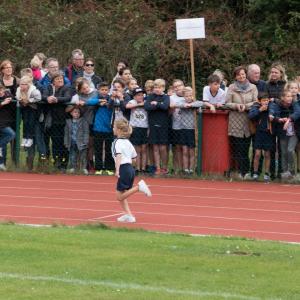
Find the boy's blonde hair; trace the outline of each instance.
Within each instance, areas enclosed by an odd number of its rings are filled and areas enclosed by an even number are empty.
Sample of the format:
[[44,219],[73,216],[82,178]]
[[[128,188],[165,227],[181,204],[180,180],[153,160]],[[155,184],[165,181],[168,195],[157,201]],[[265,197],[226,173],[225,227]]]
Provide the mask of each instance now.
[[125,138],[129,138],[131,136],[132,132],[132,128],[129,123],[127,119],[123,118],[120,119],[115,121],[114,124],[115,128],[119,130],[121,133],[121,137]]
[[35,56],[31,59],[30,64],[31,68],[39,68],[41,64],[41,62],[37,56]]
[[188,86],[186,87],[184,87],[183,92],[183,96],[188,93],[193,93],[193,91],[192,87]]
[[28,68],[23,68],[22,70],[21,68],[20,75],[21,77],[28,76],[33,78],[33,76],[32,69]]
[[33,78],[27,75],[23,75],[25,76],[22,76],[20,80],[20,84],[25,84],[32,85],[33,79]]
[[145,83],[144,87],[146,88],[144,89],[149,89],[147,88],[152,89],[153,89],[154,85],[154,81],[152,80],[147,80]]
[[291,85],[295,84],[298,88],[299,90],[300,88],[300,83],[295,80],[291,81],[288,81],[285,86],[284,88],[285,90],[289,90],[291,86]]
[[154,87],[164,87],[165,89],[166,83],[164,79],[157,79],[155,80],[154,81]]

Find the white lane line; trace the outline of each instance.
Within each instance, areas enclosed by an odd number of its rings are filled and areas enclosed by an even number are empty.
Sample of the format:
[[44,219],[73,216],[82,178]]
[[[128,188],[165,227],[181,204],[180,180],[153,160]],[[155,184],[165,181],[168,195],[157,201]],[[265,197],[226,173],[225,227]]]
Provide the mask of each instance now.
[[150,292],[161,293],[186,296],[199,297],[216,297],[222,299],[230,299],[253,300],[259,300],[262,298],[256,297],[243,295],[239,294],[235,294],[228,292],[217,291],[209,292],[211,291],[191,290],[178,289],[167,287],[160,287],[147,285],[143,285],[135,283],[118,282],[105,280],[88,280],[72,278],[67,278],[55,276],[48,276],[46,275],[36,276],[24,274],[10,273],[0,272],[0,278],[5,279],[10,279],[26,281],[47,282],[55,282],[57,283],[84,286],[102,286],[116,289],[135,290],[146,292]]
[[[281,213],[296,214],[296,215],[300,214],[300,211],[277,210],[268,209],[246,208],[232,207],[222,206],[200,205],[196,207],[199,208],[219,209],[224,210],[242,211],[251,212],[262,212]],[[10,207],[25,208],[46,209],[70,210],[79,211],[89,211],[93,212],[106,211],[114,211],[114,209],[109,209],[103,210],[86,208],[66,207],[48,206],[28,205],[6,204],[0,204],[0,207]],[[150,211],[149,215],[150,214],[171,215],[189,217],[194,215],[178,214],[160,213],[151,213]]]
[[[233,188],[219,188],[211,187],[191,186],[187,185],[183,186],[179,185],[171,185],[153,184],[149,184],[150,187],[154,187],[170,189],[170,188],[178,190],[182,189],[195,190],[203,190],[222,191],[245,192],[258,193],[281,194],[296,195],[300,195],[300,190],[299,192],[281,191],[268,190],[264,189],[257,190],[253,189]],[[86,181],[88,182],[73,181],[75,182],[66,181],[60,180],[62,181],[53,181],[37,180],[35,181],[46,183],[66,183],[71,184],[69,183],[80,184],[85,184],[92,185],[90,184],[99,185],[109,185],[114,186],[115,184],[113,181],[112,183],[106,182],[101,182],[97,183],[91,182]],[[15,181],[22,181],[17,179],[16,180],[12,179],[0,179],[0,183],[2,181],[8,180]],[[91,190],[69,190],[72,191],[82,191],[86,192],[87,191],[91,192]],[[11,187],[5,187],[8,188],[19,188],[14,186],[9,186]],[[199,185],[204,183],[203,182],[199,182]],[[35,189],[44,189],[42,188],[32,188]],[[283,187],[285,186],[281,185],[279,186]],[[277,185],[274,184],[275,188]],[[227,184],[230,185],[230,183]],[[27,180],[30,181],[32,180]]]
[[[227,234],[231,234],[228,232],[243,232],[256,233],[271,234],[289,236],[287,235],[300,237],[300,233],[280,232],[266,231],[254,230],[238,229],[234,228],[214,227],[201,226],[187,225],[183,225],[169,224],[159,223],[139,222],[138,220],[135,227],[142,228],[152,230],[148,228],[142,227],[139,226],[155,226],[164,227],[164,229],[159,229],[160,232],[166,232],[166,228],[192,229],[201,230],[215,230],[227,232]],[[18,218],[24,219],[25,218],[43,220],[48,220],[54,222],[58,220],[63,222],[64,221],[74,221],[87,222],[87,219],[64,218],[54,217],[45,217],[31,216],[25,215],[27,216],[13,215],[0,215],[0,218],[4,218],[6,220],[12,220]],[[118,222],[111,220],[113,221],[104,220],[105,224],[109,223],[110,224],[115,224]],[[91,219],[90,222],[97,222]],[[293,242],[299,242],[298,240]]]
[[[137,209],[136,214],[151,216],[160,216],[186,218],[209,219],[223,220],[238,221],[261,222],[260,223],[295,224],[300,224],[300,221],[287,221],[286,218],[283,220],[266,219],[262,219],[242,217],[229,217],[209,215],[193,214],[168,213],[163,212],[159,212],[139,211]],[[23,208],[44,209],[65,210],[82,211],[87,212],[85,211],[94,212],[117,212],[114,214],[102,217],[91,218],[87,218],[87,220],[94,220],[106,218],[117,215],[122,214],[123,213],[119,213],[119,209],[116,210],[112,209],[106,210],[102,209],[74,208],[63,207],[49,206],[17,205],[9,204],[5,205],[0,203],[0,207],[12,207]],[[48,218],[54,218],[53,216]]]
[[[5,187],[1,186],[0,190],[3,189],[3,190],[7,189],[20,190],[32,190],[53,191],[74,192],[80,192],[96,194],[101,194],[106,193],[111,194],[115,194],[115,191],[111,190],[107,191],[99,190],[93,191],[95,190],[91,190],[71,189],[65,189],[51,188],[31,187],[18,187],[14,186],[10,187]],[[190,198],[200,198],[223,199],[222,197],[215,196],[211,196],[191,195],[167,194],[153,193],[153,196],[167,196],[171,197]],[[235,200],[237,200],[237,199],[229,197],[225,197],[224,199]],[[248,199],[254,201],[265,201],[263,200],[262,200]],[[291,201],[288,203],[290,203],[294,204],[295,203]],[[249,200],[247,199],[249,198],[244,198],[245,200]],[[296,202],[297,205],[300,202]],[[270,201],[271,203],[274,201]]]
[[[195,198],[203,200],[211,199],[216,200],[231,200],[241,202],[244,204],[247,202],[272,203],[281,204],[285,204],[300,205],[300,202],[294,201],[266,200],[262,199],[242,198],[223,197],[207,196],[186,196],[166,194],[153,194],[153,196],[166,196],[184,198]],[[34,196],[18,195],[4,194],[0,194],[0,199],[1,197],[10,198],[18,198],[35,199],[39,200],[43,199],[56,200],[72,201],[91,202],[96,202],[100,203],[103,202],[116,203],[116,200],[99,199],[99,200],[94,199],[80,198],[73,198],[45,196]],[[190,204],[176,203],[172,203],[164,202],[166,203],[158,202],[145,202],[131,201],[131,203],[142,204],[154,205],[165,206],[191,207],[197,207],[197,205]],[[102,192],[105,193],[110,193],[115,194],[115,192]]]

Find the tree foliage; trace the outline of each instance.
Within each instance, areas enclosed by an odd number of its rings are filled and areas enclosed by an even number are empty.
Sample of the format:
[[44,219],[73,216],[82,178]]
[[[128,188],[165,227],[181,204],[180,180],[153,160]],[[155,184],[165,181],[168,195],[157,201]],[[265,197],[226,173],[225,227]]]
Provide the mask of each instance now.
[[46,1],[28,0],[7,0],[0,3],[0,59],[8,58],[13,60],[19,68],[27,66],[34,52],[44,52],[47,56],[58,57],[62,65],[66,65],[72,50],[76,48],[82,48],[87,56],[96,58],[98,73],[104,75],[109,81],[115,74],[115,67],[118,59],[125,58],[129,61],[135,75],[141,83],[150,78],[164,77],[168,82],[177,77],[190,83],[189,50],[187,41],[176,41],[175,18],[205,17],[206,39],[195,41],[195,52],[196,74],[198,86],[202,85],[210,72],[217,68],[223,69],[230,79],[231,70],[239,64],[259,63],[266,74],[273,60],[280,60],[286,65],[290,76],[299,73],[299,43],[300,13],[298,0],[228,0],[218,4],[214,1],[184,0],[164,1],[136,0],[80,0],[74,1],[68,0]]

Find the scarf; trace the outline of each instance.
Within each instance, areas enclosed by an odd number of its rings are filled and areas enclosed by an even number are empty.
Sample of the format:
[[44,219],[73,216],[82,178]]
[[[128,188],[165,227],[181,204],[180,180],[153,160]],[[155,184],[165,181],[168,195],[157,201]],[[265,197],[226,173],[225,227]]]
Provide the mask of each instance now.
[[90,85],[93,90],[95,89],[95,86],[92,80],[92,76],[93,77],[95,73],[94,72],[89,74],[85,72],[83,72],[83,77],[89,81]]
[[242,83],[238,81],[235,81],[235,85],[237,88],[239,90],[243,92],[246,92],[250,86],[250,84],[248,80],[246,78],[245,82]]

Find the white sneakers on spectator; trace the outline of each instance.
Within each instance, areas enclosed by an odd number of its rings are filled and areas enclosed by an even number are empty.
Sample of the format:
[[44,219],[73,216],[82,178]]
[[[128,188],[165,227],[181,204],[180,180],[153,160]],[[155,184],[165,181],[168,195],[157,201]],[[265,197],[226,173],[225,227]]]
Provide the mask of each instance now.
[[139,191],[144,193],[147,195],[145,196],[151,197],[152,195],[152,194],[148,186],[147,185],[144,180],[140,180],[138,183]]
[[284,179],[291,179],[293,176],[290,171],[286,171],[286,172],[281,173],[281,178]]
[[118,222],[129,223],[135,223],[136,221],[135,217],[131,215],[127,214],[123,215],[117,219]]
[[23,138],[21,143],[21,147],[23,147],[30,148],[33,144],[33,139],[25,139]]
[[82,171],[84,175],[89,175],[89,173],[87,169],[83,169]]
[[0,171],[6,171],[7,170],[4,164],[2,164],[4,163],[0,164]]

